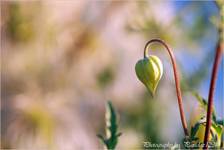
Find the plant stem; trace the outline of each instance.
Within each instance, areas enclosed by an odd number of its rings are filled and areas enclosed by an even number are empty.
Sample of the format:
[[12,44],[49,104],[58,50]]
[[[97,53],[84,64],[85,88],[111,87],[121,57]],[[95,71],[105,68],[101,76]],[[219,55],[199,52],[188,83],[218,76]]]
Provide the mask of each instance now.
[[173,52],[165,42],[159,39],[153,39],[149,41],[148,41],[145,46],[144,51],[144,58],[147,57],[148,49],[147,49],[149,45],[150,44],[154,42],[157,42],[161,44],[165,47],[168,52],[171,59],[172,64],[173,68],[175,83],[176,91],[178,102],[178,103],[180,114],[182,124],[185,135],[186,136],[190,135],[188,133],[186,119],[184,113],[182,99],[181,91],[180,87],[179,76],[177,71],[177,67],[175,59]]
[[208,147],[209,136],[212,120],[212,112],[214,97],[215,87],[217,78],[219,63],[220,65],[222,54],[221,41],[219,41],[217,45],[216,50],[215,61],[214,61],[212,73],[210,86],[208,98],[208,103],[207,116],[206,127],[204,139],[204,149],[207,149]]
[[223,1],[214,1],[219,10],[220,14],[220,24],[218,28],[219,34],[219,39],[216,48],[215,60],[214,61],[212,73],[210,86],[208,98],[207,118],[206,122],[206,126],[204,138],[204,147],[202,148],[207,149],[208,147],[209,138],[210,134],[210,130],[212,122],[212,112],[214,97],[215,88],[217,77],[219,64],[220,64],[222,56],[222,51],[224,47],[224,27],[223,29],[224,21],[224,5]]

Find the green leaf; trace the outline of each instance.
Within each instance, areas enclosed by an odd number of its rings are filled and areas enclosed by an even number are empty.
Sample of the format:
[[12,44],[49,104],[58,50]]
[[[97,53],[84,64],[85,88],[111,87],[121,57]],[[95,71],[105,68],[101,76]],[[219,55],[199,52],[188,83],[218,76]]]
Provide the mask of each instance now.
[[158,57],[156,56],[150,55],[149,57],[145,57],[144,59],[139,60],[136,64],[135,68],[136,74],[138,78],[146,87],[152,96],[154,96],[156,89],[161,78],[163,73],[163,67],[162,63]]
[[[206,113],[207,111],[208,104],[206,100],[207,99],[205,99],[202,97],[196,92],[192,92],[193,95],[195,96],[199,103],[201,108],[203,108]],[[214,106],[213,105],[212,119],[212,120],[216,122],[216,114]]]
[[212,123],[212,130],[213,134],[212,138],[213,142],[215,142],[216,147],[220,147],[221,145],[223,130],[223,126],[215,123]]
[[[199,143],[203,142],[203,138],[204,138],[206,122],[205,117],[201,118],[191,129],[191,132],[189,140],[189,142],[195,143]],[[213,146],[213,148],[217,148],[220,147],[221,143],[221,136],[223,132],[223,126],[221,125],[219,125],[213,121],[212,124],[210,132],[210,136],[211,140],[210,138],[209,142],[214,144],[210,146]]]
[[194,127],[191,128],[191,136],[190,134],[191,137],[189,138],[194,138],[195,136],[197,131],[198,131],[200,124],[201,123],[196,123]]
[[223,125],[215,124],[217,123],[212,123],[212,126],[217,134],[220,136],[221,136],[223,129]]
[[118,137],[121,136],[121,133],[117,133],[118,127],[117,122],[117,118],[116,113],[112,104],[110,101],[108,101],[106,107],[106,113],[105,117],[106,121],[106,138],[105,138],[101,135],[97,135],[98,137],[104,144],[107,148],[108,149],[115,149],[116,146],[118,141]]
[[97,136],[101,141],[102,143],[106,143],[106,141],[104,137],[100,134],[97,134]]

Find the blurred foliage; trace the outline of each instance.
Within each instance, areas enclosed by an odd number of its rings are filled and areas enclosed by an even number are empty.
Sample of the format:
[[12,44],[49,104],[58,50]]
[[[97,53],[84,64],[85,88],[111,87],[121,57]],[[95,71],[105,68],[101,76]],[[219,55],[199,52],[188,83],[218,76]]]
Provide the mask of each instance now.
[[138,105],[130,106],[123,110],[123,118],[125,118],[124,122],[124,126],[128,128],[133,128],[138,132],[143,134],[143,141],[148,141],[154,143],[160,143],[162,142],[162,138],[160,136],[160,123],[162,118],[161,115],[156,112],[157,109],[158,111],[158,103],[156,103],[156,96],[153,100],[152,98],[148,91],[145,91],[142,96],[140,100],[139,98],[140,103]]
[[24,120],[24,124],[30,124],[30,128],[32,129],[33,127],[35,130],[35,134],[40,134],[44,140],[45,139],[47,141],[48,145],[52,146],[52,141],[54,130],[54,124],[55,126],[54,120],[47,110],[42,106],[39,106],[35,104],[36,105],[26,108],[23,112]]
[[198,89],[201,84],[206,77],[208,76],[209,72],[209,67],[212,63],[213,58],[210,56],[214,54],[214,51],[211,51],[203,60],[199,65],[194,71],[193,73],[188,73],[190,72],[183,70],[185,69],[181,69],[183,67],[180,67],[180,68],[183,78],[182,77],[181,84],[182,90],[186,91],[194,89],[192,90],[194,90]]
[[[207,100],[200,96],[198,93],[194,92],[191,94],[193,94],[200,105],[199,104],[200,109],[201,107],[203,111],[202,114],[198,114],[200,117],[201,119],[204,115],[205,116],[207,110],[208,104],[207,105]],[[212,118],[214,122],[218,121],[216,119],[216,113],[214,105],[213,107]]]
[[7,24],[7,30],[9,34],[10,37],[16,42],[27,42],[31,40],[32,40],[35,35],[34,23],[33,23],[35,15],[34,17],[34,15],[35,11],[29,12],[25,12],[24,9],[21,8],[22,6],[15,2],[13,2],[8,5],[8,9],[9,16]]
[[107,87],[110,83],[111,84],[115,77],[114,78],[115,74],[114,76],[115,72],[114,69],[110,66],[107,67],[103,70],[97,75],[97,80],[100,87],[103,88]]
[[79,58],[81,54],[87,51],[91,54],[92,53],[93,53],[98,46],[99,45],[99,41],[98,36],[96,32],[92,27],[93,26],[80,24],[76,26],[80,28],[80,30],[77,28],[78,31],[74,32],[73,35],[75,39],[74,40],[72,44],[72,45],[69,46],[66,54],[65,55],[65,60],[67,65],[69,66],[73,65],[74,61],[75,60]]
[[138,11],[136,15],[135,13],[132,18],[129,20],[128,21],[126,25],[126,30],[129,32],[138,34],[142,35],[145,39],[157,38],[164,39],[169,42],[172,41],[172,35],[171,35],[169,30],[166,29],[168,28],[156,20],[156,16],[154,16],[153,17],[152,12],[150,9],[151,3],[152,2],[148,1],[137,2],[137,7]]
[[[207,10],[203,10],[210,7],[210,5],[214,5],[215,6],[211,1],[208,5],[208,3],[204,3],[196,2],[190,1],[192,2],[186,2],[185,5],[179,8],[181,12],[176,16],[176,20],[177,25],[183,29],[183,39],[186,40],[186,43],[190,42],[191,43],[195,43],[195,44],[204,40],[204,37],[208,36],[207,32],[210,27],[214,25],[212,25],[208,17],[209,15],[209,9]],[[189,15],[184,15],[187,13]],[[196,13],[198,15],[193,15]]]

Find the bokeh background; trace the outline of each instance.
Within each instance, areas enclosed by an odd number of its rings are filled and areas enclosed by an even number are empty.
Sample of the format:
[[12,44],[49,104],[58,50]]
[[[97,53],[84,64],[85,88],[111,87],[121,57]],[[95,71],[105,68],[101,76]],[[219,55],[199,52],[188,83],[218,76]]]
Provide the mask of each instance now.
[[[117,149],[142,149],[144,141],[150,141],[154,143],[181,143],[183,136],[175,92],[172,68],[167,52],[160,45],[153,45],[150,53],[156,55],[164,62],[164,73],[154,98],[152,98],[143,85],[137,78],[135,74],[135,63],[143,57],[143,49],[146,42],[152,38],[160,38],[166,41],[174,51],[178,64],[178,68],[181,73],[181,81],[185,111],[189,122],[192,113],[198,104],[191,92],[195,91],[207,99],[216,42],[219,35],[216,27],[219,17],[219,11],[213,1],[113,1],[47,1],[1,1],[1,148],[36,149],[57,149],[61,150],[82,149],[103,149],[102,143],[96,137],[96,133],[104,133],[105,122],[104,118],[106,101],[111,100],[119,115],[119,130],[123,133],[118,142]],[[223,118],[223,60],[218,75],[217,88],[215,94],[215,107],[219,118]]]

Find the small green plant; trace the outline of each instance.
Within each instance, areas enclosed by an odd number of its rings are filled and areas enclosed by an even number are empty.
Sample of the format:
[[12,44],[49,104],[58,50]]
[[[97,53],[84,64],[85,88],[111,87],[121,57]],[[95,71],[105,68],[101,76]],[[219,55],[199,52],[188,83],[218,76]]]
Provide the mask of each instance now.
[[118,137],[122,134],[119,132],[118,133],[117,116],[115,110],[111,102],[109,100],[106,105],[106,111],[105,115],[106,127],[105,129],[106,133],[106,137],[105,137],[100,134],[97,135],[100,140],[101,140],[104,145],[108,150],[112,150],[115,149],[116,146],[118,141]]
[[[182,125],[185,135],[184,140],[184,147],[187,148],[220,148],[222,144],[221,143],[222,136],[223,132],[223,121],[217,121],[216,118],[215,110],[213,106],[213,99],[215,83],[217,77],[218,66],[221,60],[221,37],[217,45],[215,60],[213,68],[210,88],[208,102],[197,94],[198,93],[193,93],[199,103],[201,108],[204,110],[204,114],[198,114],[202,116],[195,123],[191,125],[190,132],[188,131],[187,124],[184,113],[182,101],[182,96],[181,92],[178,72],[175,58],[173,52],[167,44],[163,41],[159,39],[153,39],[147,42],[144,51],[144,58],[137,62],[135,68],[136,74],[138,78],[146,87],[152,95],[154,95],[159,81],[161,79],[163,70],[162,63],[158,57],[150,55],[147,55],[149,45],[153,43],[158,43],[163,45],[168,52],[171,59],[171,63],[172,63],[175,82],[176,91],[178,103]],[[207,113],[207,119],[206,116],[206,111]]]

